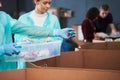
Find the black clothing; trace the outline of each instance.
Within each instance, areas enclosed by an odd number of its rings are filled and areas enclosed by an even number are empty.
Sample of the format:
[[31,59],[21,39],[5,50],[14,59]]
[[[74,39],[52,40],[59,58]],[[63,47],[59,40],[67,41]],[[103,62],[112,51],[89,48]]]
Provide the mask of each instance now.
[[102,19],[104,18],[98,17],[98,18],[93,24],[96,29],[96,32],[102,32],[106,33],[107,29],[109,25],[109,24],[113,22],[113,18],[111,13],[110,13],[105,17],[107,18]]

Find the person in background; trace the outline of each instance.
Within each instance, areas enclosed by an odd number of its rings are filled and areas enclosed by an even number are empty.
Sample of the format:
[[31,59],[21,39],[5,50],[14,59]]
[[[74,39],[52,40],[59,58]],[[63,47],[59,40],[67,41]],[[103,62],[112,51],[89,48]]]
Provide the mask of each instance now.
[[[38,27],[35,29],[33,29],[37,26],[27,25],[25,24],[20,22],[15,19],[14,19],[8,14],[3,11],[0,11],[0,71],[5,70],[10,70],[17,69],[17,62],[5,62],[5,57],[4,55],[12,56],[12,55],[16,54],[16,55],[20,53],[20,47],[22,46],[19,46],[16,44],[12,42],[12,33],[15,34],[21,34],[25,35],[25,34],[29,36],[32,35],[36,36],[40,36],[44,34],[46,36],[57,36],[65,38],[70,38],[67,35],[67,33],[72,29],[60,29],[52,30],[50,29],[49,31],[45,29],[42,29]],[[0,0],[0,7],[2,7],[2,3]],[[30,28],[27,28],[28,27]]]
[[111,13],[110,12],[108,4],[104,4],[100,7],[99,11],[100,11],[98,19],[95,21],[93,22],[95,23],[93,23],[96,29],[97,34],[98,32],[102,32],[106,34],[108,34],[107,31],[107,30],[109,26],[111,30],[110,35],[115,35],[115,34],[117,31],[115,26],[113,22],[113,17]]
[[91,7],[93,8],[90,8],[87,12],[85,20],[83,21],[81,27],[82,25],[82,29],[84,40],[84,41],[88,42],[92,42],[93,38],[94,40],[95,33],[95,29],[92,23],[93,23],[93,21],[97,20],[97,19],[99,15],[99,10],[95,7]]
[[[52,0],[33,0],[35,5],[35,9],[25,14],[20,16],[18,20],[26,24],[38,26],[40,29],[41,27],[41,30],[44,29],[48,31],[50,30],[54,30],[55,33],[61,34],[63,33],[58,32],[60,31],[57,31],[61,29],[60,26],[57,16],[54,15],[48,12],[49,7],[50,8]],[[27,41],[38,42],[42,43],[45,42],[56,41],[60,40],[62,42],[63,40],[64,39],[58,36],[46,36],[44,35],[45,31],[43,30],[43,33],[41,37],[34,36],[20,35],[15,35],[15,42],[22,42]],[[19,67],[18,67],[19,69],[24,68],[25,68],[25,63],[20,61],[19,62]],[[69,31],[73,31],[71,28],[63,28],[68,30],[69,29]],[[64,35],[66,36],[66,34],[63,34]],[[37,28],[36,26],[35,29]],[[29,28],[28,26],[27,28]]]

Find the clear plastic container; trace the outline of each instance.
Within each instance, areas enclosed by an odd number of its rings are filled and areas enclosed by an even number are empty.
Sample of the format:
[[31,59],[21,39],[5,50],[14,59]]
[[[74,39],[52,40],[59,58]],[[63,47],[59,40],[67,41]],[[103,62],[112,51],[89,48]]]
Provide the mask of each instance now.
[[25,43],[26,42],[22,43],[18,43],[18,45],[22,46],[21,51],[19,54],[20,55],[5,56],[5,60],[6,62],[10,62],[21,61],[19,60],[27,62],[32,62],[40,60],[49,58],[53,57],[60,56],[61,42],[62,41],[52,41],[54,42],[50,42],[38,43],[33,43],[29,42]]

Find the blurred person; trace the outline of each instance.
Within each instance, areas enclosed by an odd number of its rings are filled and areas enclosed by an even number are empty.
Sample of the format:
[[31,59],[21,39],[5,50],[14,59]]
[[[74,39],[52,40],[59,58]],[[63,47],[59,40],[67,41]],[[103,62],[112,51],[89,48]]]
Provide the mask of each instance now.
[[[12,42],[12,33],[17,34],[22,34],[26,35],[24,34],[29,35],[40,36],[44,34],[46,36],[57,36],[65,38],[68,38],[67,33],[69,32],[68,30],[70,29],[57,29],[58,33],[55,33],[55,31],[50,29],[49,31],[45,29],[42,29],[38,27],[35,29],[33,28],[37,26],[27,25],[20,22],[15,19],[14,19],[8,14],[3,11],[0,11],[0,71],[3,70],[10,70],[17,69],[17,62],[5,62],[5,58],[4,54],[5,55],[11,56],[15,54],[19,54],[20,52],[20,47],[22,46],[19,46]],[[2,4],[0,0],[0,7],[2,7]],[[25,28],[28,27],[30,28]]]
[[109,5],[108,4],[104,4],[100,7],[99,11],[100,11],[98,19],[94,22],[94,25],[96,29],[97,34],[99,32],[101,32],[107,34],[108,34],[107,30],[109,26],[111,30],[110,35],[114,35],[117,31],[115,26],[113,22],[113,17],[111,13],[110,14]]
[[[58,30],[60,30],[60,25],[57,17],[54,15],[48,12],[47,12],[51,5],[51,0],[33,0],[35,5],[35,9],[25,14],[20,16],[19,18],[19,22],[20,21],[26,24],[38,26],[39,28],[44,29],[43,32],[44,33],[45,33],[44,30],[49,30],[47,31],[51,30],[54,30],[54,33],[58,33],[60,34]],[[44,36],[39,37],[33,36],[19,35],[15,35],[15,40],[16,42],[27,41],[27,40],[30,41],[37,41],[42,42],[47,41],[62,40],[64,40],[60,37],[58,36],[54,37],[56,36],[47,36],[43,34],[42,35]],[[74,29],[71,28],[66,28],[66,30],[70,31]],[[27,28],[29,28],[28,26]]]
[[[60,32],[58,31],[62,29],[60,29],[60,24],[58,20],[57,16],[54,15],[48,12],[47,12],[51,5],[52,0],[33,0],[35,5],[35,9],[25,14],[20,16],[18,20],[26,24],[38,26],[39,28],[43,29],[48,30],[46,31],[52,30],[55,32],[53,33],[62,34],[63,34],[63,36],[69,37],[65,39],[67,39],[70,37],[66,36],[67,35]],[[58,36],[46,36],[44,35],[45,31],[43,30],[42,35],[44,36],[39,37],[35,36],[19,35],[15,35],[15,37],[14,37],[16,42],[22,42],[26,41],[35,42],[41,42],[41,43],[45,42],[56,41],[60,40],[62,42],[63,40],[64,39]],[[25,63],[20,61],[19,62],[19,69],[21,68],[25,68]],[[71,28],[63,28],[66,30],[70,31],[70,32],[74,30]],[[74,36],[73,34],[71,37]],[[29,28],[28,26],[27,28]],[[36,30],[36,27],[35,28]]]
[[93,21],[97,20],[97,19],[99,15],[99,10],[95,7],[90,8],[88,11],[87,11],[85,20],[82,22],[82,29],[84,40],[84,41],[88,42],[92,42],[93,38],[94,40],[95,34],[95,30],[96,30],[93,25],[93,23],[92,25]]

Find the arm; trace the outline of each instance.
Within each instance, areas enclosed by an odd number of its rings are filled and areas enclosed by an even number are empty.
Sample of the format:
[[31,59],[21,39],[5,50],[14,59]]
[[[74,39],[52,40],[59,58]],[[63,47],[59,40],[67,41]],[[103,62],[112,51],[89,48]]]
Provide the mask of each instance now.
[[[57,25],[60,23],[56,23],[59,21],[57,20],[56,19],[58,18],[54,17],[56,18],[53,17],[53,19],[54,19],[56,20],[52,20],[55,21],[53,27],[54,25],[54,31],[52,28],[48,27],[45,27],[49,25],[47,25],[43,27],[40,27],[40,28],[36,26],[34,26],[33,21],[30,17],[31,12],[30,12],[25,14],[21,16],[20,16],[18,20],[20,22],[16,22],[18,23],[14,25],[14,29],[12,29],[14,33],[15,33],[19,34],[20,31],[20,34],[26,35],[32,36],[30,35],[35,36],[43,36],[41,37],[48,36],[55,36],[53,32],[54,32],[55,29],[60,29],[60,25]],[[16,28],[20,27],[19,29]],[[17,27],[16,26],[17,24]]]
[[23,34],[35,36],[54,36],[53,31],[53,30],[41,28],[34,26],[27,25],[20,22],[16,22],[18,23],[14,24],[14,26],[12,26],[12,32],[16,34]]
[[12,33],[18,34],[22,34],[26,35],[24,34],[28,35],[32,36],[30,35],[35,36],[56,36],[64,38],[69,38],[67,35],[68,32],[69,34],[69,31],[74,30],[72,28],[68,28],[64,29],[57,28],[53,30],[49,28],[41,28],[34,26],[25,24],[14,19],[12,19],[8,14],[7,16],[10,22],[9,23],[9,24],[11,28]]
[[109,25],[111,29],[111,35],[115,35],[113,34],[117,31],[115,25],[113,23],[109,24]]
[[111,30],[111,35],[115,35],[113,34],[117,31],[115,26],[113,22],[113,17],[111,13],[109,13],[108,16],[109,24],[108,25],[110,26]]
[[[4,16],[5,14],[7,21],[8,19],[9,25],[11,28],[12,33],[19,34],[33,35],[36,36],[44,36],[42,35],[47,36],[54,36],[53,32],[54,31],[49,29],[49,32],[48,29],[43,29],[35,26],[25,24],[21,22],[16,20],[17,19],[14,19],[10,16],[8,14],[4,13]],[[36,29],[34,28],[36,27]]]
[[54,20],[55,18],[54,22],[55,21],[54,23],[55,29],[61,29],[59,21],[57,17],[55,16]]
[[[54,36],[53,32],[54,31],[49,29],[49,31],[46,29],[42,29],[38,27],[34,30],[34,28],[35,26],[24,24],[20,22],[15,19],[14,19],[10,16],[8,16],[10,15],[4,12],[1,12],[0,14],[4,17],[5,21],[3,21],[7,24],[5,25],[8,26],[12,32],[12,33],[19,34],[33,35],[36,36],[44,36],[42,35],[49,36]],[[4,23],[3,22],[3,24],[4,24]],[[28,27],[29,27],[29,28],[28,29]]]

